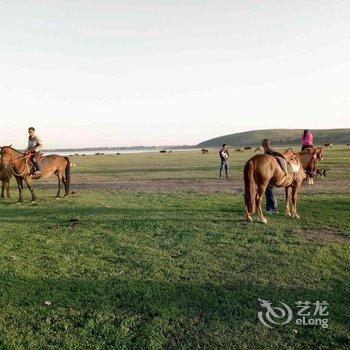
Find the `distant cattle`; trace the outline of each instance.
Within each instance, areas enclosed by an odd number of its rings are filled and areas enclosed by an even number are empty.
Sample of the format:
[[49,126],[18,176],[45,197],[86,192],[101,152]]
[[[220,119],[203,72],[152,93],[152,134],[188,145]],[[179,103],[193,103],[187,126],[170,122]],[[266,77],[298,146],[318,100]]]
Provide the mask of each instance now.
[[207,149],[202,149],[201,152],[203,154],[209,154],[209,150]]
[[244,152],[244,148],[236,148],[238,149],[234,149],[234,152]]
[[327,172],[331,169],[329,168],[325,169],[317,169],[316,172],[316,178],[319,174],[321,177],[322,178],[323,178],[327,176]]
[[245,151],[252,150],[252,147],[248,146],[247,146],[243,148],[244,150]]
[[95,155],[100,156],[100,155],[104,155],[105,154],[101,152],[97,152],[96,154],[95,152]]
[[256,152],[261,151],[263,151],[263,147],[257,147],[257,149],[256,147],[254,151]]
[[333,147],[333,144],[332,143],[328,143],[323,145],[326,147],[331,148]]
[[172,150],[169,150],[168,153],[171,154],[175,151]]
[[163,154],[167,152],[166,150],[160,150],[160,153],[164,153]]
[[348,146],[350,146],[349,142],[347,145]]

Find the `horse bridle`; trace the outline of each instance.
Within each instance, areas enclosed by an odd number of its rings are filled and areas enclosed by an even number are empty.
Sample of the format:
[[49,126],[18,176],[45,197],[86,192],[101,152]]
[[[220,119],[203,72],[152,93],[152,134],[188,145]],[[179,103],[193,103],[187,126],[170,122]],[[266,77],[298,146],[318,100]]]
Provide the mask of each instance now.
[[[23,176],[27,170],[27,164],[30,163],[31,163],[29,159],[27,154],[25,154],[12,159],[11,160],[11,156],[7,158],[1,157],[1,163],[2,167],[8,165],[12,166],[11,167],[12,173],[17,177],[23,177]],[[22,158],[26,158],[26,163],[23,172],[19,173],[16,173],[14,169],[14,161],[21,159],[24,159]],[[4,164],[4,160],[8,161],[6,162],[8,163]]]

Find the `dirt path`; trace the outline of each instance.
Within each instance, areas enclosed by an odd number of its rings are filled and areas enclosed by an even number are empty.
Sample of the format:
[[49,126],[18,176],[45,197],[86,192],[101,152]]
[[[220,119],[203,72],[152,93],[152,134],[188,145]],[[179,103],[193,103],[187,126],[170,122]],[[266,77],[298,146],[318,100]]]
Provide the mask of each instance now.
[[[85,191],[96,190],[115,191],[138,192],[163,192],[167,193],[178,192],[195,192],[207,194],[220,193],[225,193],[238,194],[243,193],[243,181],[231,179],[215,180],[199,180],[186,179],[182,180],[141,180],[109,182],[86,182],[72,183],[71,187],[72,191]],[[312,193],[319,194],[328,193],[339,194],[350,193],[350,182],[333,179],[326,180],[320,180],[316,181],[314,186],[310,186],[304,185],[302,189],[302,193]],[[57,183],[43,182],[36,185],[37,188],[53,189],[57,189]],[[277,189],[277,193],[284,193],[284,189]]]

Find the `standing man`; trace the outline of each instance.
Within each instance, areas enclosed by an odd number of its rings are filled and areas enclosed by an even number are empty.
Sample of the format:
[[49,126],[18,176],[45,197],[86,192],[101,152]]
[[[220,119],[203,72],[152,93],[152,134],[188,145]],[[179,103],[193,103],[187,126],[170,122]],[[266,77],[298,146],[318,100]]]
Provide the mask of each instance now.
[[[274,192],[274,190],[273,186],[269,184],[266,189],[265,193],[266,199],[266,209],[267,213],[272,214],[279,213],[277,202]],[[273,155],[278,155],[278,153],[274,151],[271,147],[271,143],[269,139],[263,139],[262,143],[263,151],[264,149],[264,154]]]
[[228,161],[229,155],[228,148],[227,144],[223,144],[221,150],[220,148],[219,154],[221,162],[220,167],[220,179],[222,179],[222,172],[224,168],[225,170],[225,174],[227,179],[228,177]]
[[34,127],[30,127],[28,130],[29,137],[28,138],[28,146],[26,150],[27,155],[29,152],[32,156],[31,155],[31,160],[35,168],[34,171],[33,175],[38,176],[40,176],[42,171],[41,166],[38,161],[38,156],[40,156],[40,153],[42,149],[42,143],[40,138],[36,135]]

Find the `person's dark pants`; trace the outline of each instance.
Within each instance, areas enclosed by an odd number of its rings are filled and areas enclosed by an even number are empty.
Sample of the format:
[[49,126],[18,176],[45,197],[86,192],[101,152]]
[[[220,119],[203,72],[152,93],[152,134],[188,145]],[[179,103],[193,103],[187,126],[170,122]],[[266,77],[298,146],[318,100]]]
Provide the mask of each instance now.
[[266,198],[266,210],[276,210],[277,208],[277,202],[275,197],[274,192],[273,186],[269,185],[268,185],[265,192]]
[[225,170],[225,173],[227,177],[228,175],[228,166],[227,161],[223,161],[222,159],[220,167],[220,179],[222,176],[222,171]]
[[38,162],[37,157],[41,156],[39,155],[41,154],[37,152],[35,153],[34,153],[31,159],[32,162],[35,168],[34,171],[38,171],[41,172],[42,170],[42,168],[40,162]]

